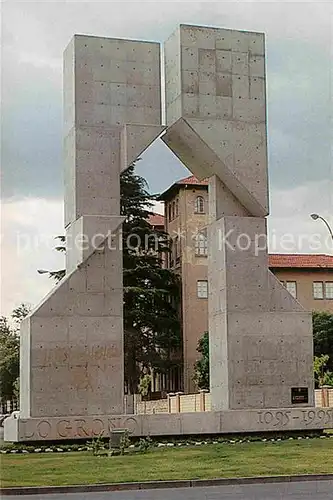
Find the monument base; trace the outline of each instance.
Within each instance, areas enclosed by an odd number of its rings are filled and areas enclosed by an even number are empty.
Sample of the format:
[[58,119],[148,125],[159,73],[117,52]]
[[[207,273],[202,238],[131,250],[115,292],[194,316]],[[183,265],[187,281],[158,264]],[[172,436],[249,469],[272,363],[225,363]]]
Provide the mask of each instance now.
[[110,429],[123,428],[128,428],[134,436],[179,436],[204,434],[208,435],[234,433],[296,431],[333,429],[333,407],[326,408],[302,407],[296,408],[236,410],[184,413],[167,413],[143,415],[121,415],[72,416],[33,418],[22,419],[19,414],[14,414],[6,419],[4,425],[4,437],[5,441],[17,442],[89,439],[101,435],[107,437]]

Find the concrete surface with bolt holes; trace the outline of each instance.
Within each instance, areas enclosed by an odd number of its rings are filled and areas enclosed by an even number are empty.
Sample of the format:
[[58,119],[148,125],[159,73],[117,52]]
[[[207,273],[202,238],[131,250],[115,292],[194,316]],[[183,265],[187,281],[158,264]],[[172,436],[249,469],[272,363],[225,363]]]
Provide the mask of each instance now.
[[[48,497],[51,500],[159,500],[168,500],[172,498],[176,500],[253,500],[280,500],[288,498],[288,500],[332,500],[333,481],[315,481],[313,482],[279,483],[267,484],[255,484],[247,485],[188,488],[157,490],[151,490],[89,493],[38,495],[29,495],[29,499],[34,500],[43,500]],[[22,498],[22,496],[11,496],[12,500],[17,500]]]
[[31,418],[112,415],[124,413],[123,403],[124,379],[123,354],[123,305],[121,235],[120,198],[120,175],[150,144],[161,133],[160,62],[160,44],[154,43],[76,35],[67,47],[64,56],[64,140],[66,259],[66,276],[22,324],[21,333],[20,418]]
[[305,388],[308,392],[307,406],[314,406],[313,351],[311,313],[306,311],[270,272],[268,266],[266,217],[269,213],[268,192],[265,51],[264,33],[181,25],[165,43],[166,110],[168,129],[162,139],[197,178],[209,178],[210,224],[208,228],[209,331],[210,339],[210,388],[213,410],[229,410],[256,408],[284,408],[293,406],[291,394],[293,388]]
[[128,428],[133,436],[172,436],[209,435],[229,433],[256,432],[272,432],[333,428],[333,408],[314,408],[287,409],[241,410],[162,414],[83,417],[46,417],[42,419],[32,418],[24,420],[11,417],[5,420],[5,441],[33,441],[48,440],[85,439],[100,435],[109,436],[109,429]]
[[[196,177],[210,177],[209,293],[210,370],[212,413],[123,417],[123,389],[124,385],[123,346],[121,229],[119,176],[164,129],[161,123],[161,96],[160,47],[158,43],[129,41],[79,35],[74,38],[64,53],[65,180],[66,277],[23,322],[21,332],[20,414],[5,421],[5,440],[20,440],[86,438],[125,424],[135,428],[134,435],[164,435],[323,428],[331,426],[332,410],[319,411],[308,408],[314,405],[313,352],[311,317],[268,270],[266,216],[268,212],[265,75],[264,34],[181,25],[165,44],[166,112],[168,129],[163,139]],[[292,388],[308,391],[308,401],[293,401]],[[88,245],[79,248],[72,242],[83,235],[88,236]],[[115,237],[106,238],[111,230]]]

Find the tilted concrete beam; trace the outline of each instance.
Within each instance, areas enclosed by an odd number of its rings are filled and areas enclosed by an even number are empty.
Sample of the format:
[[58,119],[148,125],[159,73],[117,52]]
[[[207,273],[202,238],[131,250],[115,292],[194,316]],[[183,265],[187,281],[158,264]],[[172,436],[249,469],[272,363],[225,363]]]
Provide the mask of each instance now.
[[67,47],[64,57],[64,131],[66,262],[67,275],[28,317],[21,327],[21,417],[81,416],[119,414],[123,413],[124,368],[123,363],[123,304],[122,271],[120,197],[120,175],[159,135],[165,129],[161,124],[160,73],[160,44],[76,35]]
[[292,389],[303,387],[308,391],[308,405],[314,405],[314,386],[312,364],[312,335],[311,316],[268,270],[267,233],[265,217],[269,212],[267,171],[265,50],[263,34],[214,28],[182,25],[165,43],[166,111],[168,129],[162,139],[198,179],[209,178],[209,199],[210,211],[208,272],[209,290],[210,379],[213,410],[292,407]]

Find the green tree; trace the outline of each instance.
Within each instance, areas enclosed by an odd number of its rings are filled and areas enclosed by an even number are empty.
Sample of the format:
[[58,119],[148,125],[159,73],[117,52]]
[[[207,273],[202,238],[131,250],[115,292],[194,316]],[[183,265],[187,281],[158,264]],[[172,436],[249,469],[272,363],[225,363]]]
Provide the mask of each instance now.
[[21,305],[16,308],[12,311],[11,317],[14,322],[14,329],[17,333],[18,332],[20,325],[21,321],[28,315],[31,310],[31,306],[28,304],[22,303]]
[[[40,269],[36,271],[40,274],[48,274],[51,279],[55,280],[57,284],[61,279],[65,277],[66,271],[65,269],[55,270],[56,271],[51,271]],[[66,249],[66,239],[64,235],[60,235],[55,237],[55,239],[60,241],[60,245],[57,245],[54,250],[65,253]]]
[[138,388],[139,392],[142,396],[147,396],[150,390],[151,382],[151,375],[147,374],[144,374],[140,379]]
[[[179,365],[179,357],[174,354],[181,349],[181,340],[179,310],[180,292],[179,279],[176,273],[162,267],[162,255],[170,251],[169,240],[166,234],[156,230],[149,224],[149,217],[152,212],[153,202],[158,196],[149,194],[147,183],[142,177],[135,174],[135,168],[134,164],[121,174],[120,186],[121,194],[121,215],[126,216],[123,225],[123,273],[124,295],[124,346],[125,380],[129,393],[137,393],[140,377],[153,368],[155,372],[168,373],[174,366]],[[65,274],[64,270],[48,272],[49,276],[58,282]],[[65,251],[65,237],[57,237],[62,241],[57,251]]]
[[30,311],[30,307],[26,304],[22,304],[12,311],[11,319],[4,317],[0,317],[0,398],[3,400],[9,400],[14,399],[17,395],[17,383],[19,375],[19,325],[21,321]]
[[327,355],[314,356],[314,368],[315,380],[319,387],[326,385],[333,385],[333,372],[329,371],[327,367],[329,360],[329,356]]
[[142,177],[135,175],[133,165],[121,175],[121,212],[125,219],[123,226],[123,268],[124,302],[125,377],[130,393],[137,392],[140,376],[146,374],[152,367],[157,372],[166,373],[174,366],[179,364],[179,360],[173,356],[175,351],[179,350],[181,343],[179,309],[179,277],[172,271],[162,267],[162,255],[170,250],[168,236],[164,233],[158,232],[148,223],[155,196],[149,194],[146,182]]
[[202,337],[199,341],[197,347],[197,351],[201,354],[201,358],[195,363],[195,369],[194,380],[197,385],[199,389],[204,389],[209,390],[210,386],[209,379],[209,333],[205,332]]
[[327,362],[327,369],[333,372],[333,314],[328,312],[313,312],[313,327],[314,349],[315,356],[326,355],[330,356]]
[[329,371],[327,371],[324,375],[323,385],[325,386],[325,385],[333,387],[333,372]]

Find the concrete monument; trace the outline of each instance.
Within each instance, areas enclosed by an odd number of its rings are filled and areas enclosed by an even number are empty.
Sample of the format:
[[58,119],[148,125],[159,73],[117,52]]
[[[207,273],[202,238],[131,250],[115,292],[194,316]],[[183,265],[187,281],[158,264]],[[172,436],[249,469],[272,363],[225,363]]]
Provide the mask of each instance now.
[[188,26],[181,26],[165,44],[167,121],[168,129],[162,139],[198,179],[209,177],[210,214],[209,239],[209,315],[211,390],[213,410],[257,408],[275,408],[292,406],[292,391],[300,388],[308,394],[305,404],[312,406],[314,393],[312,360],[313,356],[311,315],[293,298],[268,269],[266,217],[268,213],[268,193],[266,140],[265,55],[264,34]]
[[9,441],[84,439],[108,432],[110,428],[129,427],[135,435],[175,435],[333,428],[333,408],[313,408],[313,392],[311,317],[268,271],[266,240],[266,218],[268,211],[264,38],[262,34],[182,25],[165,45],[166,105],[168,130],[162,139],[197,177],[210,177],[210,226],[209,285],[211,387],[213,411],[189,414],[123,415],[122,259],[119,244],[121,230],[119,176],[164,129],[161,123],[160,74],[160,44],[76,35],[65,52],[64,78],[65,154],[65,220],[67,244],[66,276],[21,325],[21,394],[20,413],[5,420],[5,439]]
[[160,44],[84,36],[75,36],[67,48],[64,56],[65,186],[66,276],[21,325],[21,391],[20,414],[23,418],[53,416],[123,414],[123,385],[122,255],[119,246],[121,238],[120,195],[120,175],[161,132],[160,65]]

